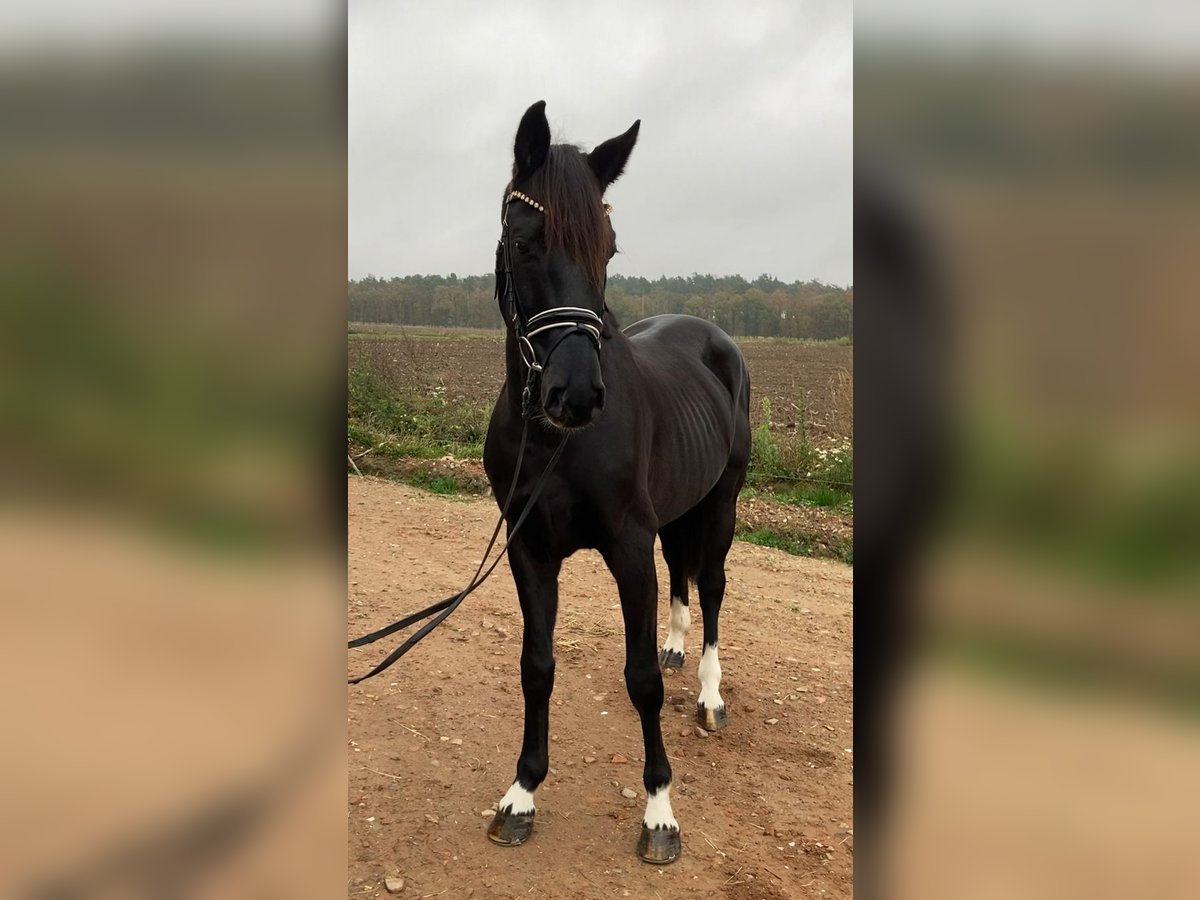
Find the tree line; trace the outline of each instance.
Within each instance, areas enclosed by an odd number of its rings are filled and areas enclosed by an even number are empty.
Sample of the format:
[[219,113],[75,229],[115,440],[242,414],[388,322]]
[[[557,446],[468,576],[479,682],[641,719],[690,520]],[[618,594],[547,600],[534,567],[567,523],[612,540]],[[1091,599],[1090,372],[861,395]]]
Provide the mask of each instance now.
[[[816,281],[784,283],[767,274],[750,281],[740,276],[690,275],[650,279],[634,276],[610,275],[606,291],[607,303],[623,326],[648,316],[665,313],[686,313],[713,321],[731,335],[824,339],[852,339],[853,290]],[[373,276],[348,281],[348,321],[421,326],[498,328],[503,325],[494,294],[495,282],[493,274],[461,277],[455,275],[416,275],[384,279]]]

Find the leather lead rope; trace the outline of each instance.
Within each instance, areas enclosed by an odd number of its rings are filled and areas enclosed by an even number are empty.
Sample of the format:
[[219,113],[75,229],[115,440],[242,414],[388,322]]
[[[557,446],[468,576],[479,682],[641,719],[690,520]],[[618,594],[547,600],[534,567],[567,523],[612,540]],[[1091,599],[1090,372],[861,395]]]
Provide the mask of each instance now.
[[436,616],[365,675],[347,680],[349,685],[354,685],[383,672],[402,657],[452,613],[462,601],[488,578],[507,552],[511,543],[532,510],[565,446],[570,433],[565,433],[535,485],[520,515],[510,530],[502,550],[480,578],[480,574],[491,552],[514,496],[521,469],[528,436],[528,418],[524,425],[513,479],[501,513],[480,563],[469,584],[456,594],[443,599],[421,611],[405,617],[381,629],[348,642],[348,648],[352,649],[370,644],[432,616]]

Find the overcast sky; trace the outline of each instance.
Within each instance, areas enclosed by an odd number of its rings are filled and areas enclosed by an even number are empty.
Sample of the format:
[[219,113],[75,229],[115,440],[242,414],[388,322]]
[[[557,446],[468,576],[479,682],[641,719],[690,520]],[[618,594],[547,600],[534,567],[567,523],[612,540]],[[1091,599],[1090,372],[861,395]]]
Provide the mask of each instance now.
[[490,272],[499,226],[498,199],[511,171],[513,138],[522,112],[536,100],[545,100],[553,138],[590,148],[642,119],[640,136],[625,173],[607,192],[621,249],[609,272],[650,277],[697,272],[851,284],[852,278],[852,8],[849,0],[713,3],[619,0],[589,5],[536,0],[419,3],[390,0],[351,0],[349,7],[349,277]]

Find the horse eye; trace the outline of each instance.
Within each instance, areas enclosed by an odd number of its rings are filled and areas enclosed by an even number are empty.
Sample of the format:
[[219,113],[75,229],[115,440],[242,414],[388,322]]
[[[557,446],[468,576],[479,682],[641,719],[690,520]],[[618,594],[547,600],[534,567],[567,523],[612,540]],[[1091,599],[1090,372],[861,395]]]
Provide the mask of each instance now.
[[520,253],[524,254],[528,252],[528,245],[523,241],[516,240],[513,243],[514,248]]

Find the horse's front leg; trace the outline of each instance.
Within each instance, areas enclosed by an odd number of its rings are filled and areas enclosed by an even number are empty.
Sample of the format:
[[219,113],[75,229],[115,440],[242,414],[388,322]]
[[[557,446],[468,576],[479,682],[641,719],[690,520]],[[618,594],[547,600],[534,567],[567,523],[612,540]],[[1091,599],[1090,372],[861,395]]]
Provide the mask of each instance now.
[[562,561],[538,560],[530,554],[523,541],[518,540],[509,547],[509,558],[523,616],[523,633],[521,663],[521,679],[525,705],[523,743],[517,766],[516,778],[497,806],[497,811],[488,829],[488,838],[501,845],[514,846],[525,842],[532,834],[535,809],[533,793],[548,773],[549,703],[554,680],[553,636],[558,600],[558,577]]
[[625,625],[626,649],[625,679],[629,696],[640,717],[645,751],[643,782],[648,799],[636,853],[643,861],[659,865],[672,862],[678,857],[681,848],[679,828],[671,807],[670,792],[672,774],[663,743],[660,721],[664,692],[657,651],[657,579],[653,556],[654,531],[641,534],[625,532],[604,557],[617,582]]

